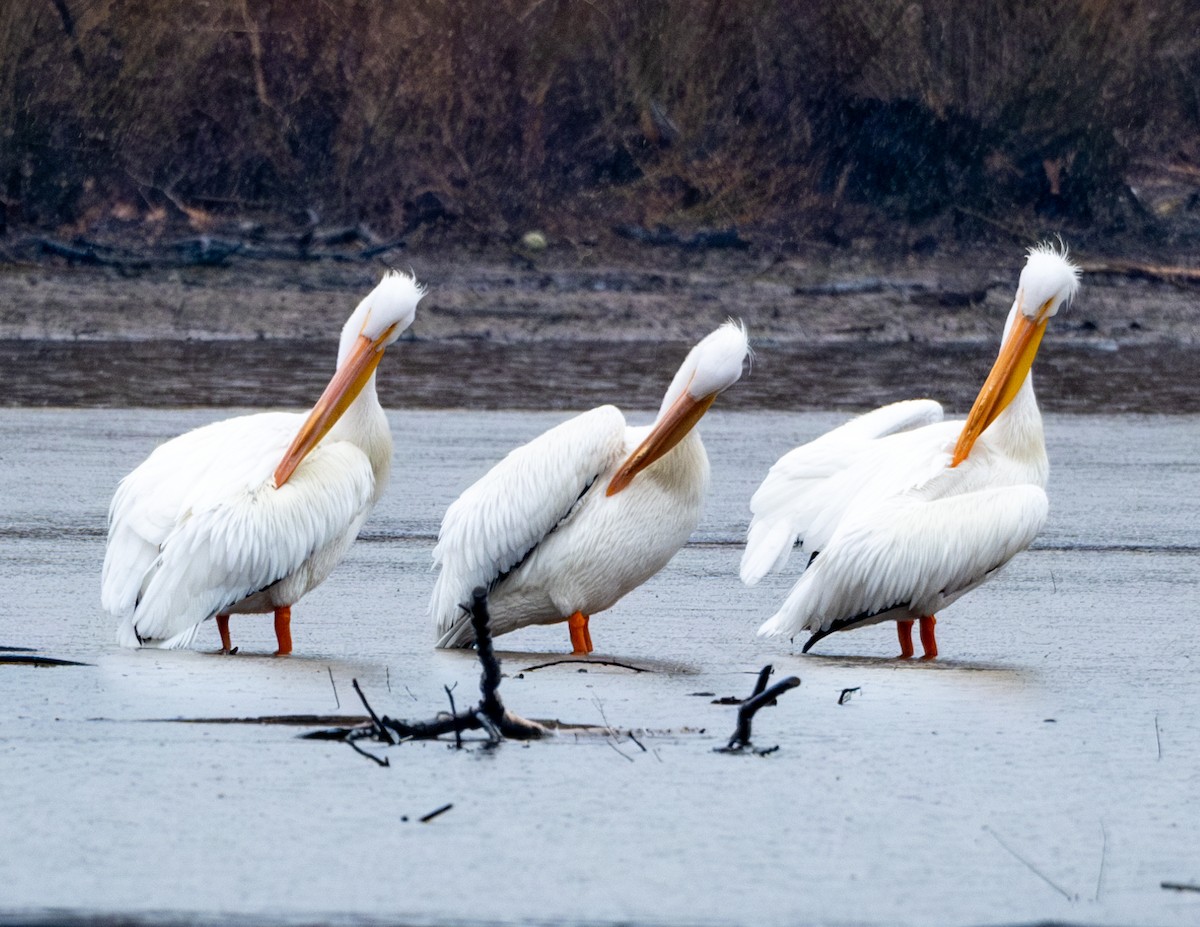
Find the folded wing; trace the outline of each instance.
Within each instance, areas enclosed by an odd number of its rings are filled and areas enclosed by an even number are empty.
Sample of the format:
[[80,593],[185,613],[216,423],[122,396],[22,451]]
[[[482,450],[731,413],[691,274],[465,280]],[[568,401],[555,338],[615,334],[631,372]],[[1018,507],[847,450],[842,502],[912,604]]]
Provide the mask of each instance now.
[[186,434],[161,446],[121,483],[110,507],[109,539],[102,580],[102,604],[121,619],[118,640],[129,647],[153,640],[168,646],[186,646],[200,622],[305,567],[312,554],[352,538],[368,512],[375,480],[366,454],[347,441],[320,445],[286,485],[276,490],[270,477],[302,418],[288,413],[266,413],[223,421]]
[[855,513],[840,526],[816,560],[798,581],[779,611],[759,629],[760,636],[792,635],[802,630],[823,631],[837,623],[858,624],[897,607],[928,615],[977,585],[1033,541],[1047,518],[1048,500],[1041,487],[1026,484],[941,496],[936,486],[899,495],[866,513]]
[[831,509],[844,509],[859,486],[857,482],[836,478],[873,453],[874,443],[884,437],[942,421],[941,405],[931,400],[909,400],[888,405],[858,417],[785,455],[773,466],[751,500],[752,517],[739,573],[744,583],[753,585],[769,572],[780,569],[787,563],[796,540],[805,538],[809,530],[824,512],[826,522],[832,521]]
[[510,453],[467,490],[446,511],[433,554],[435,566],[440,569],[430,602],[430,615],[440,639],[439,646],[445,646],[467,620],[461,605],[469,602],[472,590],[479,586],[490,588],[499,578],[516,568],[548,534],[567,518],[593,483],[620,463],[626,453],[626,425],[621,411],[607,404],[570,419]]

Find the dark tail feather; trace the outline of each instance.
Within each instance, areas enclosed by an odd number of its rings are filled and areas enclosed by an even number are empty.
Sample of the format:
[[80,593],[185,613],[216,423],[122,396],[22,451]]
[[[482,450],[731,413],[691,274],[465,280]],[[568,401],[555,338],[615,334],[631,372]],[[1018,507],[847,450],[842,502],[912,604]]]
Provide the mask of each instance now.
[[814,632],[802,648],[802,653],[807,653],[812,646],[825,637],[833,633],[849,629],[865,623],[870,619],[884,611],[888,611],[898,606],[889,606],[888,608],[875,612],[861,614],[850,618],[833,621],[828,628]]
[[807,653],[814,644],[838,629],[832,625],[830,628],[814,632],[802,647],[802,653]]

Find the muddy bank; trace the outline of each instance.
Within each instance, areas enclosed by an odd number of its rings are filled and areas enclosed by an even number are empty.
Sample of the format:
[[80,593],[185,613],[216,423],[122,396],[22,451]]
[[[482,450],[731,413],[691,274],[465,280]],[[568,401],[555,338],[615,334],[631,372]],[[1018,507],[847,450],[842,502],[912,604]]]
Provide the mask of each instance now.
[[[414,326],[385,363],[379,383],[384,404],[394,408],[577,409],[614,401],[628,408],[656,408],[671,373],[695,340],[730,316],[747,322],[756,354],[750,375],[721,402],[732,408],[860,410],[903,398],[931,395],[958,413],[966,410],[993,359],[1024,255],[1018,250],[888,262],[833,252],[781,259],[741,253],[634,248],[621,252],[553,248],[540,254],[407,252],[392,265],[413,270],[429,287]],[[224,267],[155,268],[134,274],[48,262],[0,267],[0,366],[7,372],[0,405],[78,407],[276,406],[308,404],[319,394],[332,367],[338,330],[350,310],[378,279],[383,263],[238,261]],[[1087,272],[1079,300],[1055,320],[1037,367],[1040,400],[1052,412],[1200,412],[1200,306],[1197,285]]]
[[[632,247],[625,249],[552,248],[539,254],[402,250],[389,255],[390,266],[413,270],[430,288],[412,332],[420,340],[481,339],[502,342],[573,340],[693,340],[730,315],[745,320],[756,343],[996,343],[1024,258],[1020,249],[884,261],[833,251],[786,257],[722,251]],[[0,265],[0,338],[62,340],[333,338],[356,300],[371,287],[388,263],[239,261],[223,267],[156,268],[135,273],[50,262]],[[1054,323],[1054,341],[1077,345],[1200,344],[1200,307],[1195,286],[1085,271],[1083,293],[1075,306]],[[1085,268],[1101,261],[1078,254]]]

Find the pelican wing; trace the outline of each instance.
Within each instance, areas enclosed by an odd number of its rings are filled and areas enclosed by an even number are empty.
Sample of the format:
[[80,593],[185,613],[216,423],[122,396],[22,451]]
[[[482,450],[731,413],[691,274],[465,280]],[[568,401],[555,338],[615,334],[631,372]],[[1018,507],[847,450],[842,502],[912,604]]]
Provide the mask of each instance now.
[[862,483],[859,479],[838,481],[838,477],[871,456],[879,439],[941,421],[943,413],[940,404],[932,400],[909,400],[888,405],[862,415],[786,454],[774,464],[751,500],[752,517],[739,573],[744,583],[753,585],[769,572],[781,569],[787,562],[797,539],[802,539],[821,515],[827,522],[832,518],[831,507],[844,508]]
[[110,508],[109,540],[102,581],[102,604],[120,619],[119,642],[131,647],[148,640],[165,641],[167,646],[186,646],[200,622],[301,569],[314,552],[353,538],[369,509],[375,480],[364,452],[348,442],[330,442],[317,448],[287,484],[275,490],[270,476],[303,417],[287,413],[267,413],[231,419],[198,429],[164,444],[122,482]]
[[435,566],[440,569],[431,598],[430,615],[439,636],[439,646],[444,646],[464,620],[463,604],[469,602],[474,587],[490,588],[497,579],[517,567],[552,530],[568,517],[590,486],[602,475],[620,462],[626,452],[626,428],[623,414],[613,406],[607,404],[570,419],[511,452],[468,489],[446,511],[433,554]]
[[823,631],[838,623],[867,623],[871,617],[899,607],[931,615],[940,604],[973,588],[1033,541],[1047,518],[1048,500],[1040,486],[1024,484],[942,496],[936,484],[896,496],[867,512],[858,511],[841,525],[809,569],[803,574],[778,612],[758,629],[761,636],[792,635],[802,630]]

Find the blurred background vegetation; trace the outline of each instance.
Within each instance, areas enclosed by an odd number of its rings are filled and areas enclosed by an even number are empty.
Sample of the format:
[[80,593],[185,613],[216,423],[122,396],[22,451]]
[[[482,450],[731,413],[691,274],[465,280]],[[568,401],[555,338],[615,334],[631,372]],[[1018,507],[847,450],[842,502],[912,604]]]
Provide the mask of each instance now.
[[839,0],[835,4],[778,0],[406,0],[212,0],[177,4],[151,0],[7,0],[0,9],[0,228],[110,229],[148,236],[182,222],[198,229],[249,216],[367,224],[383,236],[404,233],[488,241],[540,227],[561,238],[603,235],[615,227],[739,228],[778,248],[809,240],[844,243],[865,229],[902,230],[905,241],[947,233],[975,235],[1015,219],[1109,235],[1154,233],[1168,213],[1200,213],[1195,197],[1149,207],[1136,193],[1140,174],[1200,179],[1200,4],[1192,0]]

